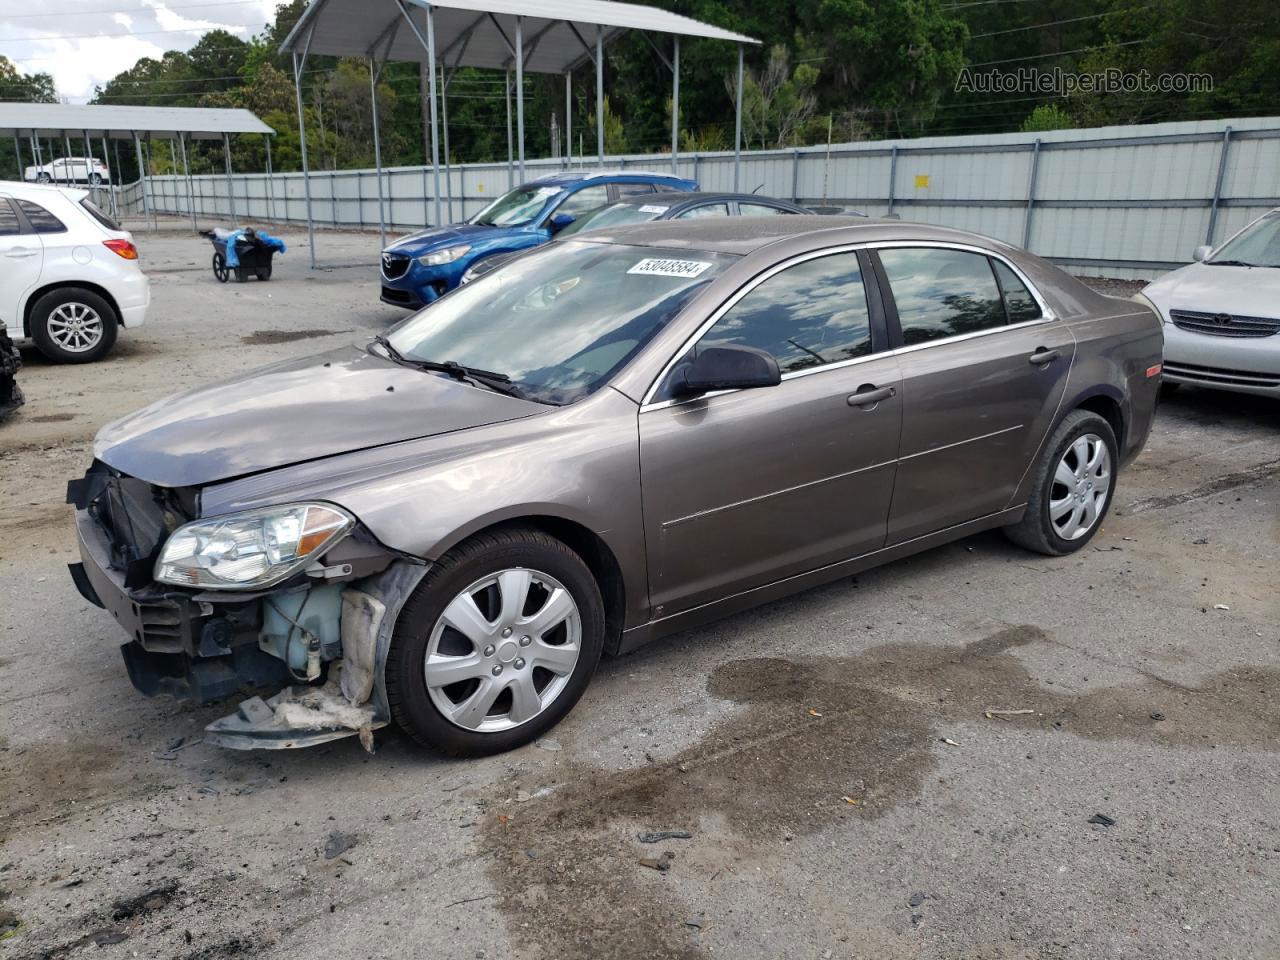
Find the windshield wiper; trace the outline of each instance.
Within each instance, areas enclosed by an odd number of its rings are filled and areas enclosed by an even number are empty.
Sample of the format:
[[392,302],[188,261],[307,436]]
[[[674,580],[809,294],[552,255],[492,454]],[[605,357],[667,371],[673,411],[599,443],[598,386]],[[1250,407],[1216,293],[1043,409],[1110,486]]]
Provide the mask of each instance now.
[[509,376],[502,373],[464,365],[454,361],[438,361],[422,360],[404,356],[382,335],[377,335],[374,339],[394,362],[420,370],[444,373],[461,382],[470,382],[503,394],[520,399],[531,399],[537,402],[545,402],[529,396],[514,384]]
[[374,341],[380,345],[387,354],[388,358],[398,363],[403,363],[407,361],[383,334],[375,335]]
[[1225,265],[1247,267],[1258,267],[1262,265],[1238,260],[1229,259],[1227,260],[1216,260],[1206,261],[1211,265]]

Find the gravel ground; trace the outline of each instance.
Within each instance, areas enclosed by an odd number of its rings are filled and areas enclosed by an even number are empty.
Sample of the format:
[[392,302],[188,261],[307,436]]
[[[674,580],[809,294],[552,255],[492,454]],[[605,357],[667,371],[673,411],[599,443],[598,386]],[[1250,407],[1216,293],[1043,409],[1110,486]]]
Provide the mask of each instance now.
[[[591,690],[551,739],[504,756],[460,763],[425,755],[388,730],[371,757],[353,740],[307,751],[255,755],[220,751],[200,742],[203,725],[227,711],[143,698],[130,687],[115,647],[124,639],[110,616],[80,600],[65,571],[75,552],[64,482],[84,471],[97,427],[134,407],[189,385],[368,335],[403,315],[377,303],[376,235],[322,235],[323,259],[367,266],[308,272],[304,238],[285,231],[290,247],[269,283],[218,286],[208,273],[208,245],[176,229],[139,237],[155,296],[151,324],[124,336],[109,360],[89,367],[52,367],[30,354],[22,378],[29,405],[0,429],[0,957],[421,957],[663,958],[760,957],[973,960],[980,958],[1272,958],[1280,955],[1280,793],[1273,788],[1280,721],[1280,612],[1274,584],[1280,553],[1280,404],[1186,389],[1166,400],[1146,452],[1120,479],[1114,513],[1088,549],[1064,560],[1028,555],[994,534],[975,537],[679,636],[603,666]],[[683,829],[690,837],[642,844],[638,832]]]

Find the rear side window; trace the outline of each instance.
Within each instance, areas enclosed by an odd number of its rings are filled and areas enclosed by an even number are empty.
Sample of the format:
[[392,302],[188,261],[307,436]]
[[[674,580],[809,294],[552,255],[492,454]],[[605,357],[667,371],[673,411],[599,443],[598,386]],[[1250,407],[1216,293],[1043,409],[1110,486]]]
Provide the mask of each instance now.
[[66,232],[66,226],[54,215],[38,204],[24,200],[18,200],[17,202],[23,214],[26,218],[34,232],[41,234],[46,234]]
[[677,215],[676,219],[693,219],[707,217],[727,217],[729,213],[727,203],[708,203],[686,210]]
[[762,349],[774,356],[783,373],[840,362],[872,353],[872,344],[867,301],[857,255],[851,252],[830,255],[803,262],[782,271],[759,284],[730,309],[704,336],[699,345],[738,344]]
[[88,198],[86,197],[80,201],[80,205],[88,212],[90,216],[107,229],[113,231],[121,231],[122,227]]
[[566,198],[556,210],[554,214],[566,214],[576,218],[587,211],[603,205],[608,202],[607,186],[597,185],[582,189]]
[[617,194],[619,198],[654,193],[655,189],[654,185],[646,183],[621,183],[617,185]]
[[1009,323],[1018,323],[1040,319],[1043,313],[1038,303],[1018,276],[1004,263],[998,260],[991,259],[1000,286]]
[[0,236],[18,235],[21,231],[21,225],[16,213],[5,198],[0,198]]
[[739,205],[740,215],[745,216],[772,216],[790,213],[791,212],[776,207],[760,204],[740,202]]
[[879,251],[897,309],[904,346],[1004,326],[1006,318],[999,289],[988,258],[984,255],[942,248],[892,248]]

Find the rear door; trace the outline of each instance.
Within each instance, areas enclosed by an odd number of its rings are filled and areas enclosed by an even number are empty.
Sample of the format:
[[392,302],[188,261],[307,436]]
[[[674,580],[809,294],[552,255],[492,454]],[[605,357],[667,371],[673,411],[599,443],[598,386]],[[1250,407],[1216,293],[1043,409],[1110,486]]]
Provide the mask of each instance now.
[[677,370],[699,344],[734,343],[766,350],[777,359],[784,378],[776,387],[724,392],[681,401],[663,399],[667,372],[639,415],[645,529],[654,615],[660,617],[882,547],[893,485],[901,416],[897,362],[888,352],[877,288],[865,279],[869,262],[852,250],[803,257],[767,272],[734,296],[672,367]]
[[30,231],[14,205],[7,196],[0,194],[0,319],[4,320],[12,337],[25,337],[20,308],[26,293],[37,284],[42,270],[43,246],[39,235]]
[[895,343],[903,380],[903,420],[901,454],[887,534],[888,545],[908,540],[1005,509],[1056,416],[1074,354],[1074,337],[1027,281],[1004,259],[976,248],[915,243],[880,246],[875,252],[891,340]]

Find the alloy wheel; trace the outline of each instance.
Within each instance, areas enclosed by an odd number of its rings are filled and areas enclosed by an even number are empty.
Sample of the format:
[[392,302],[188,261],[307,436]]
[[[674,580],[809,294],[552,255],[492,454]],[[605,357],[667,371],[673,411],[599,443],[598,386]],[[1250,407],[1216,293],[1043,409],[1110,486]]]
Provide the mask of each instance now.
[[572,594],[555,578],[535,570],[511,567],[477,580],[451,600],[434,625],[425,651],[424,678],[432,703],[447,720],[464,729],[485,733],[502,732],[529,722],[550,707],[568,685],[581,653],[582,617]]
[[104,334],[103,320],[99,313],[88,305],[74,301],[57,305],[49,315],[47,325],[49,336],[58,347],[71,353],[83,353],[93,349],[100,343]]
[[1050,493],[1048,507],[1050,521],[1057,535],[1065,540],[1076,540],[1086,535],[1093,527],[1102,513],[1111,489],[1112,474],[1110,450],[1105,441],[1096,434],[1088,433],[1076,438],[1066,450],[1055,470]]

